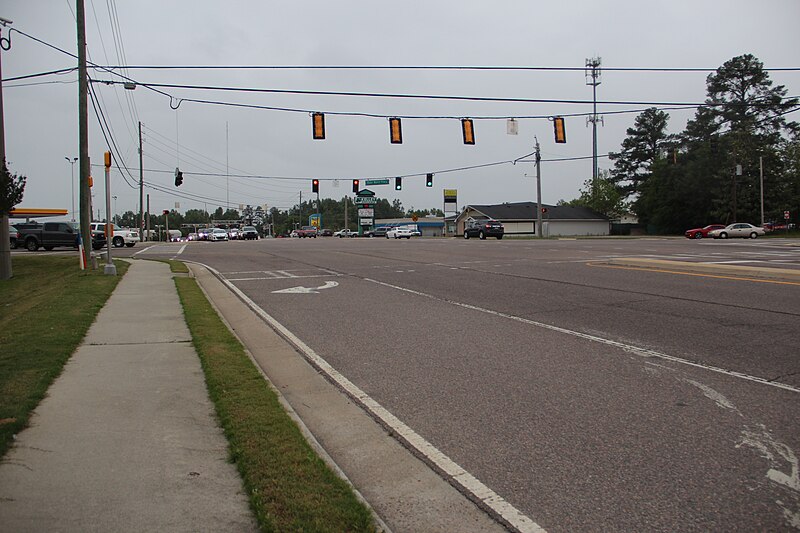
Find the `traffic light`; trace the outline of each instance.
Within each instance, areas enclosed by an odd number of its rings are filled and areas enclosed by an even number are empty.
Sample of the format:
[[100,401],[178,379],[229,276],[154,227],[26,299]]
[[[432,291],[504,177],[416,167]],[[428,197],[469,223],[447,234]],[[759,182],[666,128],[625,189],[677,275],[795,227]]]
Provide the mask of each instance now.
[[177,168],[176,167],[175,174],[175,187],[180,186],[183,182],[183,176],[181,171]]
[[395,190],[402,190],[402,178],[398,177],[396,177],[395,180]]
[[352,189],[353,193],[358,193],[359,191],[359,181],[358,179],[354,179],[353,181],[352,179]]
[[324,114],[322,113],[316,112],[312,114],[312,123],[313,139],[325,139],[325,129]]
[[473,122],[471,119],[461,119],[462,126],[463,142],[468,145],[475,145],[475,140]]
[[401,119],[394,117],[389,119],[390,127],[390,142],[393,144],[402,144],[402,140]]
[[557,143],[566,143],[565,119],[562,117],[555,117],[553,120],[554,127],[555,141]]
[[313,179],[312,182],[312,192],[315,193],[319,193],[319,180],[317,179]]
[[428,173],[426,177],[426,187],[433,187],[433,175],[432,173]]

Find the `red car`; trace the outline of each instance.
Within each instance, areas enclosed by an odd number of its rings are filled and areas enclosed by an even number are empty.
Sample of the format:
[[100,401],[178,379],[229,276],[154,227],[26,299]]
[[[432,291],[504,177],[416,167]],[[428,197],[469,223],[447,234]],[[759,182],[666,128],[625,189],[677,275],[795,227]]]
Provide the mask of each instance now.
[[687,230],[685,233],[686,238],[695,239],[707,238],[709,232],[718,229],[723,229],[727,226],[720,224],[712,224],[702,228],[698,228]]

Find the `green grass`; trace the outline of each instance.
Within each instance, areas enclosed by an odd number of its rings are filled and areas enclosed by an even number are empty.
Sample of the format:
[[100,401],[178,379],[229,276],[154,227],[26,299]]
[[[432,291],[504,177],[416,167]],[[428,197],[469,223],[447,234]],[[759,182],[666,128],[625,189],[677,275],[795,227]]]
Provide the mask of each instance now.
[[46,254],[12,257],[13,276],[11,280],[0,281],[0,378],[0,458],[4,455],[11,445],[13,436],[27,426],[30,414],[39,403],[53,381],[61,372],[65,363],[79,345],[97,315],[128,268],[128,262],[116,261],[117,276],[104,276],[103,269],[80,271],[77,256],[64,257]]
[[242,476],[253,509],[262,531],[335,532],[371,532],[376,530],[370,512],[355,496],[348,484],[337,476],[316,454],[282,407],[275,392],[269,387],[238,341],[222,322],[192,278],[175,278],[187,322],[203,367],[208,388],[222,426],[229,441],[231,457]]
[[189,270],[185,263],[171,259],[147,259],[153,261],[162,262],[170,265],[171,273],[184,273],[188,274]]

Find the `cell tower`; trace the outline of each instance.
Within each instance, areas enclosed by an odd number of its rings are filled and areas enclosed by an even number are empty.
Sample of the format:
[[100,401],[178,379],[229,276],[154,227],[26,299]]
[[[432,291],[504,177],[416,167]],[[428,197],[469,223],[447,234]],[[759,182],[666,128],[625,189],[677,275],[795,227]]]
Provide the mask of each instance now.
[[593,196],[597,194],[598,166],[597,141],[597,122],[603,123],[603,118],[597,115],[597,87],[601,82],[601,57],[587,58],[585,64],[585,71],[586,85],[591,85],[593,88],[593,115],[587,119],[587,126],[591,122],[593,131],[593,169],[592,192]]

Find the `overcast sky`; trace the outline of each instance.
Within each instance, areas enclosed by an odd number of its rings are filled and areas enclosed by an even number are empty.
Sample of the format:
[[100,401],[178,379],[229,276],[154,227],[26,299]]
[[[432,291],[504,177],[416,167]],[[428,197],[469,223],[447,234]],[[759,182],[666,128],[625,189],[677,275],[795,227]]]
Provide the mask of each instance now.
[[[505,1],[307,1],[301,2],[86,0],[86,28],[90,60],[99,65],[405,65],[579,67],[579,71],[293,70],[130,70],[127,74],[138,82],[275,89],[543,99],[592,100],[582,69],[587,57],[602,57],[602,67],[688,67],[713,69],[735,56],[751,52],[769,68],[798,67],[800,4],[797,0],[739,1],[583,1],[561,2]],[[327,140],[313,140],[308,113],[249,109],[184,102],[174,111],[169,98],[139,86],[136,91],[95,83],[94,88],[125,164],[138,182],[137,121],[144,123],[144,179],[175,194],[147,188],[153,213],[179,205],[181,210],[245,204],[287,207],[311,197],[311,177],[322,177],[321,196],[339,199],[351,192],[351,179],[417,174],[513,160],[533,151],[534,137],[538,137],[544,159],[592,156],[592,137],[585,118],[567,118],[567,144],[554,144],[552,123],[545,119],[519,119],[519,135],[506,134],[506,120],[475,120],[476,145],[463,145],[458,119],[403,119],[403,144],[391,145],[387,118],[326,115]],[[28,176],[24,207],[72,208],[71,166],[64,158],[78,156],[77,73],[4,83],[6,150],[12,172]],[[425,100],[206,91],[171,88],[163,90],[177,97],[331,112],[462,117],[554,115],[592,112],[589,104]],[[405,208],[442,208],[442,188],[458,189],[458,206],[536,200],[533,163],[518,163],[436,174],[433,188],[426,188],[424,176],[404,178],[402,192],[390,185],[370,187],[380,197],[400,200]],[[599,101],[703,102],[707,72],[669,73],[604,71],[597,92]],[[70,53],[76,53],[75,0],[6,0],[0,3],[0,16],[13,21],[13,27]],[[12,49],[2,52],[3,79],[74,66],[77,60],[12,31]],[[584,181],[592,176],[592,160],[542,163],[542,201],[549,204],[577,197]],[[636,114],[606,115],[598,133],[598,153],[617,151]],[[138,209],[138,188],[131,188],[116,169],[111,174],[117,212]],[[95,165],[101,164],[106,144],[90,105],[90,154]],[[786,86],[790,96],[800,94],[800,72],[772,72],[771,79]],[[93,167],[95,207],[105,213],[102,167]],[[670,131],[680,132],[694,111],[671,111]],[[648,106],[599,104],[597,112],[643,108]],[[226,159],[230,174],[303,179],[226,178]],[[175,166],[187,173],[180,188],[173,187]],[[95,80],[114,79],[110,74],[90,70]],[[116,10],[116,40],[108,9]],[[600,158],[600,169],[610,167],[607,158]],[[191,171],[218,176],[193,176]]]

